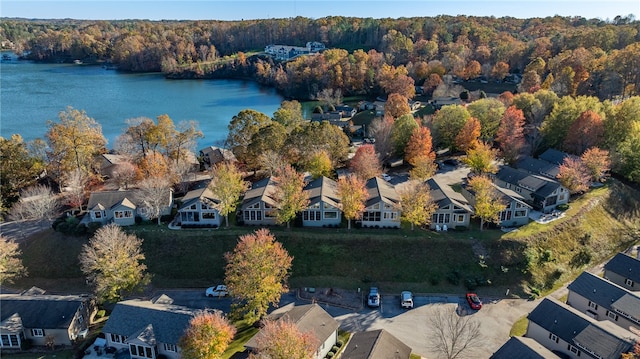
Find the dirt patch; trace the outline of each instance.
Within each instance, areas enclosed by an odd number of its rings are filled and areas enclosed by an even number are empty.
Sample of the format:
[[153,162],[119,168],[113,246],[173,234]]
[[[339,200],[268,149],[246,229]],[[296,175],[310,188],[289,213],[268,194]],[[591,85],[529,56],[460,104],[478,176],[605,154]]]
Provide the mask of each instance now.
[[301,288],[297,290],[297,294],[300,299],[307,300],[313,303],[320,303],[357,310],[363,307],[363,293],[358,293],[357,291],[334,288]]

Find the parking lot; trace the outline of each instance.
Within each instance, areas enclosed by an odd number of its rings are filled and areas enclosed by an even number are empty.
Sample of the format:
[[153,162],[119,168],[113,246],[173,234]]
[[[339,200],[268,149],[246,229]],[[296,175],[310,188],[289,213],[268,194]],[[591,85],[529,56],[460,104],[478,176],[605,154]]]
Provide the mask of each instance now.
[[[474,358],[487,358],[508,340],[510,330],[514,322],[532,310],[539,302],[518,299],[494,300],[484,299],[483,308],[477,311],[471,309],[463,296],[449,295],[414,295],[414,309],[403,309],[400,305],[399,293],[396,295],[382,294],[379,308],[369,308],[364,305],[357,309],[351,309],[323,304],[319,304],[340,323],[342,329],[354,332],[381,329],[385,329],[411,347],[413,352],[427,358],[437,358],[438,354],[430,348],[429,338],[434,336],[429,320],[435,311],[443,308],[455,315],[470,316],[481,323],[481,329],[484,346],[478,350]],[[184,290],[158,290],[154,295],[166,294],[174,300],[173,304],[197,308],[219,309],[226,313],[230,310],[231,298],[209,298],[204,295],[205,288]],[[294,305],[308,304],[310,302],[298,298],[295,292],[289,292],[282,296],[279,307],[276,311],[287,311]]]

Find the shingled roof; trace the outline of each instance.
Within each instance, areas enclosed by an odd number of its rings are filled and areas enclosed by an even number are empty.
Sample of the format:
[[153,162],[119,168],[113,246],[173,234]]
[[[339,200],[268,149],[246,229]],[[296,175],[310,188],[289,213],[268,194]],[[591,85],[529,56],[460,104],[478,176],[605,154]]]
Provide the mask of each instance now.
[[339,199],[337,182],[329,178],[322,176],[312,181],[305,186],[304,190],[308,193],[309,201],[309,206],[319,202],[325,202],[335,207],[339,207],[340,199]]
[[610,271],[624,277],[632,280],[636,283],[640,283],[640,260],[622,253],[619,253],[606,263],[604,267],[605,271]]
[[538,325],[547,331],[554,334],[566,342],[577,346],[586,353],[591,353],[604,358],[618,358],[621,354],[630,350],[637,338],[634,334],[607,321],[600,322],[589,317],[577,310],[552,298],[545,298],[528,316],[529,321]]
[[383,202],[389,204],[393,206],[397,205],[400,201],[400,197],[397,192],[394,186],[391,184],[378,177],[373,177],[366,182],[366,188],[368,192],[368,196],[367,200],[365,204],[368,207],[376,203]]
[[584,272],[568,286],[569,290],[599,305],[608,310],[617,310],[627,314],[640,321],[640,297],[635,295],[623,288],[607,280],[588,272]]
[[411,353],[411,348],[385,330],[384,329],[371,331],[354,333],[342,353],[340,358],[347,359],[406,359],[410,357]]
[[430,194],[432,201],[438,205],[438,207],[443,207],[452,204],[462,208],[471,213],[472,209],[469,203],[465,197],[461,194],[455,191],[448,185],[438,182],[436,179],[432,178],[426,181],[426,183],[430,189]]
[[199,310],[170,304],[163,304],[159,302],[154,303],[150,301],[138,300],[128,300],[117,303],[103,329],[103,333],[109,333],[118,334],[129,338],[130,341],[137,340],[151,344],[153,342],[173,344],[177,344],[180,338],[188,326],[191,319]]
[[0,328],[3,332],[10,326],[15,325],[18,319],[15,315],[19,315],[19,320],[24,328],[59,329],[67,329],[81,305],[90,301],[90,297],[67,295],[63,296],[57,295],[30,295],[8,294],[0,294]]
[[275,182],[273,177],[269,177],[261,180],[252,184],[251,188],[245,193],[242,203],[242,208],[246,208],[244,207],[255,204],[257,202],[262,201],[266,203],[275,207],[276,203],[274,196],[276,189]]
[[561,358],[549,350],[533,339],[525,337],[517,337],[512,337],[489,358],[492,359],[544,359]]

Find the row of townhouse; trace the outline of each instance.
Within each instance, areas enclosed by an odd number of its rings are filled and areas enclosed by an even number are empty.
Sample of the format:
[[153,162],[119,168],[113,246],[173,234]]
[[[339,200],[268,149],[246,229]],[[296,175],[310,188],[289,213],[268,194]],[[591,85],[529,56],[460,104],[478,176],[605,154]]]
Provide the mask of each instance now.
[[[29,293],[0,295],[0,349],[19,352],[27,339],[32,345],[45,346],[50,339],[58,346],[69,346],[85,338],[95,313],[95,300],[88,296],[61,296],[44,294],[40,289]],[[116,304],[102,330],[104,339],[96,339],[94,350],[125,353],[132,359],[181,358],[181,350],[179,343],[192,318],[203,310],[174,304],[169,296],[162,294],[149,300],[135,299],[123,301]],[[339,323],[318,304],[297,305],[284,311],[276,311],[268,316],[274,320],[285,320],[296,325],[301,332],[310,333],[317,339],[317,347],[314,359],[324,358],[337,343]],[[343,351],[342,357],[350,359],[389,358],[409,359],[412,349],[383,329],[353,334]],[[264,334],[260,331],[244,345],[251,352],[258,348],[259,337]]]
[[640,292],[632,290],[638,288],[634,286],[640,278],[640,260],[620,252],[605,265],[604,278],[585,271],[569,285],[566,303],[546,298],[528,315],[528,327],[524,338],[512,337],[490,357],[494,359],[514,358],[620,358],[622,354],[632,351],[634,344],[640,340]]
[[287,60],[292,59],[298,56],[303,55],[315,53],[321,51],[325,49],[325,44],[318,42],[307,42],[304,47],[296,46],[273,44],[265,46],[265,53],[266,53],[274,57],[278,60]]

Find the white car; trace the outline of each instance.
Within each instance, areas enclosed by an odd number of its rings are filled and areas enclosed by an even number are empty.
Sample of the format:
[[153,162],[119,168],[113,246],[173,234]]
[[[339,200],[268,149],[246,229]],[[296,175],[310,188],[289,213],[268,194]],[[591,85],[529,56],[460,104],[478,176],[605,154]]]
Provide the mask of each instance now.
[[384,180],[388,182],[391,181],[392,177],[386,173],[383,173],[381,176]]
[[228,293],[226,285],[215,285],[217,286],[210,287],[206,289],[205,294],[208,297],[223,297],[228,295]]
[[413,308],[413,296],[411,292],[409,291],[402,291],[401,294],[401,307],[404,308],[409,309]]
[[371,287],[369,293],[367,303],[368,306],[372,308],[381,306],[380,305],[380,295],[377,287]]

